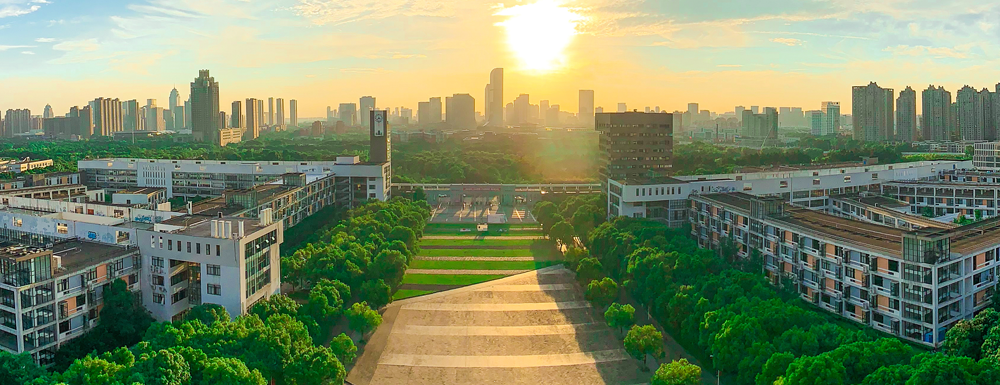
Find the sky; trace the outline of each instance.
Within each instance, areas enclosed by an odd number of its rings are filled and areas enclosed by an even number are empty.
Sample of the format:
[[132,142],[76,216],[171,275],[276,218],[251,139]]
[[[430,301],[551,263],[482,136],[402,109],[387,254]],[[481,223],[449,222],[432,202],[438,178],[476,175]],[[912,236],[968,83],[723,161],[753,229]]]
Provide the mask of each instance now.
[[597,105],[612,111],[620,101],[640,110],[646,106],[685,111],[687,102],[701,103],[701,108],[725,113],[737,105],[794,106],[817,110],[823,100],[841,101],[845,114],[850,112],[850,87],[875,81],[898,92],[908,85],[919,91],[934,83],[954,92],[963,85],[993,89],[1000,77],[1000,2],[973,0],[484,0],[0,0],[0,108],[30,108],[36,115],[49,103],[59,115],[98,96],[143,100],[153,98],[165,106],[170,89],[176,86],[184,99],[200,69],[209,69],[221,87],[220,104],[225,110],[233,100],[274,97],[298,100],[301,117],[325,116],[325,106],[357,101],[362,95],[376,96],[378,107],[414,106],[429,97],[468,93],[475,97],[480,112],[491,68],[505,67],[505,99],[510,102],[520,93],[530,93],[532,104],[544,99],[576,112],[579,89],[595,89]]

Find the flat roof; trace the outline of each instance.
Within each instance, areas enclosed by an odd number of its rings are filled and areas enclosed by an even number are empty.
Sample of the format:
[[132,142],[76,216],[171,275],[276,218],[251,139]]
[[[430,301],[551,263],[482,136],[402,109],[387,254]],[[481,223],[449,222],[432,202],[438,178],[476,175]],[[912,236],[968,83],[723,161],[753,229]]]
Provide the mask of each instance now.
[[627,178],[619,182],[624,182],[624,184],[637,184],[641,185],[662,184],[685,184],[690,182],[667,176],[660,176],[656,177],[637,177]]
[[174,226],[184,226],[184,228],[175,231],[174,233],[184,235],[198,237],[211,237],[211,220],[219,220],[233,222],[233,232],[237,231],[239,222],[244,222],[245,233],[252,233],[266,227],[261,225],[257,219],[227,216],[223,215],[223,217],[204,215],[192,215],[188,216],[181,216],[172,218],[161,223]]
[[57,271],[55,275],[57,277],[65,274],[78,273],[81,269],[127,255],[138,252],[138,248],[128,248],[120,246],[110,245],[79,240],[71,240],[53,245],[52,249],[53,255],[61,257],[62,266],[65,270]]
[[700,195],[701,198],[723,204],[743,210],[749,215],[751,200],[755,198],[751,195],[740,192],[735,193],[728,193],[706,194]]
[[160,191],[165,191],[167,188],[159,187],[144,187],[140,188],[132,188],[120,190],[115,194],[133,194],[148,195],[153,194]]
[[882,196],[868,196],[864,197],[857,197],[851,200],[856,200],[862,203],[878,207],[897,208],[907,207],[910,205],[908,203],[895,199]]
[[773,217],[769,219],[818,232],[830,237],[839,238],[852,243],[859,244],[881,251],[896,257],[901,257],[901,248],[904,231],[891,227],[854,220],[847,219],[832,215],[808,209],[791,207],[786,207],[785,212],[791,215],[783,217]]

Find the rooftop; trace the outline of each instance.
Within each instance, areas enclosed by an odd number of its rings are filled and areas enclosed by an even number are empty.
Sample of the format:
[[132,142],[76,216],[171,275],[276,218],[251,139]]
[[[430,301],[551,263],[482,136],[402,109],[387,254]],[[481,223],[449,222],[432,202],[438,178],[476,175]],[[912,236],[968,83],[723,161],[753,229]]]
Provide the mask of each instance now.
[[131,194],[148,195],[156,193],[161,191],[165,191],[167,188],[159,187],[143,187],[141,188],[133,188],[120,190],[115,194]]
[[897,257],[901,257],[901,243],[904,231],[896,228],[843,218],[809,209],[799,208],[787,208],[785,212],[791,214],[786,217],[771,218],[780,222],[821,233],[827,236],[838,238],[853,244],[859,244],[888,254]]
[[60,270],[56,272],[55,276],[74,273],[84,268],[98,264],[123,256],[139,252],[138,248],[128,248],[124,247],[83,241],[81,240],[72,240],[56,244],[51,248],[54,255],[61,257],[62,267],[66,270]]
[[184,227],[173,232],[177,234],[205,238],[211,237],[211,220],[218,220],[233,222],[232,229],[234,232],[238,231],[238,223],[243,221],[245,230],[247,234],[261,230],[268,226],[262,226],[258,220],[249,218],[225,216],[221,218],[217,216],[199,215],[192,215],[188,216],[181,216],[172,218],[162,222],[162,224]]

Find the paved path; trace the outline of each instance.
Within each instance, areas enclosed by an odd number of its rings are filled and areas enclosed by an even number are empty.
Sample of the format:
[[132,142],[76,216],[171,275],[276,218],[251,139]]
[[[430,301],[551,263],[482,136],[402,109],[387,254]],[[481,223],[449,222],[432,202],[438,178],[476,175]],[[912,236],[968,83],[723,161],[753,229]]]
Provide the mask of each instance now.
[[532,270],[474,270],[458,269],[454,270],[442,269],[407,269],[407,274],[450,275],[512,275],[519,274],[531,271]]
[[639,384],[647,382],[651,373],[639,371],[639,363],[627,354],[620,339],[604,322],[603,315],[586,301],[571,272],[560,266],[542,269],[485,283],[398,301],[387,306],[384,323],[377,330],[346,380],[355,385],[436,385],[443,384],[466,385],[494,384],[513,385],[568,385]]
[[472,234],[465,236],[437,235],[426,235],[420,238],[426,240],[489,240],[493,241],[516,240],[535,240],[546,239],[546,236],[525,236],[521,235],[499,236],[479,236]]
[[436,261],[508,261],[531,262],[537,259],[533,257],[449,257],[434,257],[416,256],[415,260]]

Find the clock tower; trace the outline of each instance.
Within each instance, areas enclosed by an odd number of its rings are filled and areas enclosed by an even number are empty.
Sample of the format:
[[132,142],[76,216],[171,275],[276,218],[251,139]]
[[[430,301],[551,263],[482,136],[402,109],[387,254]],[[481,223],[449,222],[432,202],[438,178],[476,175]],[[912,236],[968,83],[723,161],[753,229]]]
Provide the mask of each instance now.
[[370,149],[369,162],[374,163],[387,163],[391,161],[391,138],[389,130],[389,125],[387,121],[387,110],[369,110],[370,138]]

